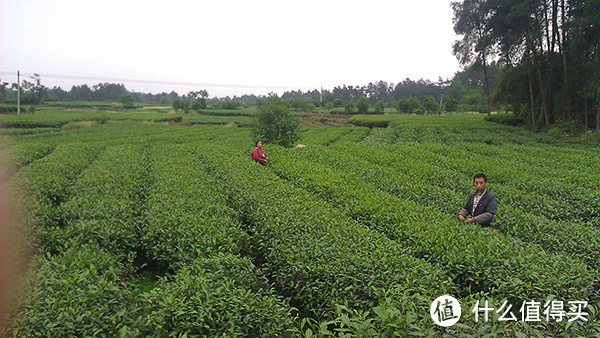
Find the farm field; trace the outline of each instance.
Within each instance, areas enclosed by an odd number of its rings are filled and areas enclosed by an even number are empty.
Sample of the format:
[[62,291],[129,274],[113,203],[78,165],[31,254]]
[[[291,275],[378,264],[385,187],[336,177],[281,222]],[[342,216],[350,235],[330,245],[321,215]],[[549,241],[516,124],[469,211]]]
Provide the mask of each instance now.
[[[25,117],[0,116],[3,133],[0,154],[6,159],[8,176],[24,209],[24,230],[32,240],[30,265],[20,301],[6,336],[64,336],[75,335],[128,336],[402,336],[413,335],[600,336],[599,308],[600,294],[600,146],[585,142],[557,139],[483,121],[482,114],[454,114],[450,116],[354,116],[341,126],[304,125],[300,142],[305,148],[289,149],[270,144],[264,146],[271,161],[264,167],[249,160],[254,141],[247,126],[252,116],[176,114],[161,112],[106,112],[52,107]],[[455,216],[472,190],[472,176],[483,171],[489,178],[488,188],[498,197],[497,231],[459,222]],[[448,327],[436,326],[429,313],[432,301],[443,294],[459,299],[463,312],[458,324]],[[564,302],[567,313],[569,302],[587,301],[585,320],[546,320],[545,304],[551,300]],[[473,307],[486,301],[497,310],[503,303],[511,305],[517,321],[499,321],[500,313],[490,311],[490,320],[474,319]],[[524,302],[538,302],[539,320],[523,321],[519,309]]]
[[8,115],[0,115],[0,126],[3,130],[3,135],[20,134],[32,134],[42,132],[51,132],[63,129],[75,129],[105,123],[109,121],[133,121],[159,123],[176,123],[189,125],[194,124],[217,125],[234,124],[242,126],[247,126],[254,111],[250,109],[246,110],[213,110],[204,112],[200,114],[193,112],[184,113],[180,111],[175,112],[168,106],[150,106],[126,111],[105,105],[96,106],[92,108],[73,103],[70,107],[55,107],[51,105],[46,105],[39,107],[31,114],[25,106],[21,115],[12,114]]

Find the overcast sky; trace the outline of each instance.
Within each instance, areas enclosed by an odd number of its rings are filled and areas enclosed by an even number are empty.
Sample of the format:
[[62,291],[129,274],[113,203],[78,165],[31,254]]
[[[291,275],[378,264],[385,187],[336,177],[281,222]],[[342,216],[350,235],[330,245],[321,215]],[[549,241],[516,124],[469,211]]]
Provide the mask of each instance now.
[[[282,92],[284,87],[301,89],[318,88],[330,89],[338,85],[362,85],[381,80],[396,83],[406,78],[437,81],[438,77],[449,78],[460,68],[451,51],[455,35],[452,28],[451,0],[370,0],[366,1],[334,0],[252,0],[174,1],[3,0],[0,5],[0,78],[5,82],[16,82],[16,77],[3,72],[42,73],[42,84],[51,87],[57,84],[67,90],[74,84],[106,82],[122,82],[130,90],[156,92],[175,90],[180,93],[206,88],[211,96],[234,95],[253,93]],[[90,78],[90,81],[52,78],[43,74]],[[126,79],[168,82],[172,84],[127,83]],[[232,86],[212,87],[204,84],[223,84]]]

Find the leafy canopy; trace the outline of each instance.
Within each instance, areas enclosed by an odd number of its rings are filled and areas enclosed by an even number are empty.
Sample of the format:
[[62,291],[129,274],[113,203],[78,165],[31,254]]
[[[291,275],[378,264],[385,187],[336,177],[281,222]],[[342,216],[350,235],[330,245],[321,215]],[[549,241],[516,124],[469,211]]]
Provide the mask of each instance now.
[[123,106],[126,109],[131,109],[135,107],[135,99],[132,93],[126,92],[127,93],[122,93],[119,97],[119,101]]
[[290,110],[286,102],[276,95],[271,93],[267,99],[264,100],[258,108],[254,123],[253,134],[256,140],[261,140],[266,143],[274,143],[286,147],[292,146],[299,138],[299,121],[290,115]]

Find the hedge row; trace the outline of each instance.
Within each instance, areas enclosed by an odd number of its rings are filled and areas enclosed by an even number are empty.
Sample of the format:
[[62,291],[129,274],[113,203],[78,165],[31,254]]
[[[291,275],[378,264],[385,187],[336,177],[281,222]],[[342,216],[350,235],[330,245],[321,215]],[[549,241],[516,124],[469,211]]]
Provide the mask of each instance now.
[[[470,143],[464,143],[449,147],[439,143],[438,135],[430,135],[432,142],[419,145],[417,150],[411,145],[388,145],[384,143],[406,142],[399,140],[398,135],[406,134],[407,128],[390,128],[372,133],[365,144],[385,148],[399,157],[406,157],[412,160],[412,166],[408,170],[415,170],[424,162],[436,165],[443,165],[443,174],[435,179],[445,179],[444,175],[451,175],[466,183],[465,177],[471,177],[475,171],[481,171],[483,165],[487,172],[493,172],[495,192],[517,207],[526,206],[527,211],[543,215],[551,219],[581,221],[594,225],[600,223],[600,195],[593,185],[596,163],[587,169],[569,169],[569,167],[584,160],[589,161],[593,156],[565,150],[567,156],[549,156],[549,151],[562,151],[565,147],[545,146],[538,143],[536,147],[508,146],[499,147]],[[526,150],[540,151],[539,156],[528,156],[521,154]],[[486,161],[466,161],[465,159],[473,156],[477,154]],[[554,170],[548,170],[548,166],[553,163]],[[475,138],[487,131],[474,134]],[[504,151],[506,147],[517,150]],[[419,133],[428,133],[421,129]],[[510,169],[505,165],[510,162]],[[528,162],[539,163],[538,166]],[[551,148],[547,152],[543,148]],[[414,156],[416,150],[419,157]],[[503,184],[498,186],[497,181]]]
[[[418,144],[423,147],[433,147],[440,154],[452,155],[456,159],[462,160],[469,157],[484,158],[486,161],[461,161],[469,164],[477,163],[481,165],[492,164],[504,165],[508,160],[518,167],[511,167],[507,181],[528,181],[532,184],[538,184],[537,180],[532,181],[522,175],[536,173],[537,178],[546,178],[550,177],[554,179],[537,185],[541,188],[555,186],[559,180],[561,187],[565,185],[575,188],[582,186],[593,187],[593,183],[585,178],[595,175],[600,168],[599,162],[595,160],[596,152],[588,147],[577,146],[570,144],[547,145],[541,142],[546,139],[527,134],[522,135],[512,130],[486,130],[460,129],[456,127],[442,126],[438,127],[400,127],[384,129],[373,131],[364,143],[369,145],[392,144]],[[558,170],[548,170],[550,167]]]
[[215,336],[219,335],[248,336],[281,336],[294,327],[294,317],[288,304],[275,294],[268,281],[247,256],[250,238],[235,217],[235,212],[226,206],[226,201],[217,184],[205,171],[193,145],[160,145],[152,148],[152,165],[155,182],[148,194],[147,207],[145,214],[146,224],[142,238],[147,255],[164,268],[176,271],[176,275],[164,277],[159,286],[143,296],[148,306],[145,322],[146,334],[163,336],[185,334]]
[[[221,214],[214,213],[220,206],[207,200],[198,194],[206,180],[195,179],[196,185],[189,185],[198,161],[189,161],[192,151],[178,153],[179,157],[172,159],[176,149],[152,149],[161,156],[155,160],[142,147],[125,145],[108,148],[78,180],[70,190],[74,197],[62,206],[60,227],[53,227],[45,235],[55,253],[37,257],[38,264],[32,271],[30,290],[21,306],[21,314],[13,321],[13,335],[84,335],[91,334],[116,336],[122,334],[137,336],[186,334],[203,335],[282,335],[293,327],[294,319],[289,306],[274,294],[267,281],[248,259],[229,252],[237,251],[227,245],[236,242],[236,238],[245,239],[242,230],[231,226],[231,210]],[[139,268],[165,257],[154,258],[155,248],[175,248],[180,255],[173,254],[168,259],[173,265],[175,275],[163,277],[147,293],[136,279]],[[180,230],[173,235],[160,237],[177,224]],[[175,209],[192,199],[197,202],[181,209]],[[177,247],[183,244],[194,244],[195,250],[189,247]],[[180,175],[169,176],[175,167]],[[88,263],[97,261],[100,266]],[[224,239],[220,246],[214,244]],[[175,198],[166,198],[173,193]]]
[[300,143],[309,145],[314,144],[318,144],[329,145],[335,142],[348,133],[352,132],[353,128],[351,127],[340,127],[338,128],[311,128],[305,131],[301,135],[301,139]]
[[[352,217],[403,245],[413,248],[411,255],[439,264],[461,289],[462,296],[482,291],[495,296],[513,299],[545,299],[550,295],[588,299],[596,296],[594,286],[596,275],[583,264],[563,255],[548,254],[539,247],[524,244],[520,241],[480,228],[476,225],[464,225],[431,208],[409,201],[400,199],[385,192],[385,183],[380,181],[376,184],[366,183],[359,178],[370,176],[371,164],[358,160],[338,171],[321,165],[328,162],[331,157],[343,157],[315,147],[316,148],[276,152],[278,161],[271,167],[280,175],[300,186],[314,192],[348,212]],[[413,185],[412,180],[400,181],[405,185]],[[445,203],[442,199],[435,203]],[[571,276],[579,276],[575,281]]]
[[41,142],[37,141],[31,142],[22,141],[22,142],[12,144],[1,151],[2,160],[4,161],[3,164],[8,175],[11,175],[17,172],[22,168],[28,165],[32,162],[49,154],[53,151],[57,144],[53,142]]
[[39,250],[44,250],[45,242],[53,228],[59,226],[63,221],[60,206],[72,196],[71,187],[78,177],[95,159],[103,148],[99,146],[77,143],[59,144],[52,153],[29,164],[12,177],[12,181],[17,187],[27,224],[32,233],[34,241],[33,245]]
[[359,127],[378,128],[384,128],[389,127],[390,121],[388,117],[380,116],[379,118],[375,118],[370,116],[368,119],[361,115],[362,116],[354,116],[348,120],[348,123],[352,124]]
[[[597,163],[585,164],[596,154],[592,151],[581,151],[576,157],[571,154],[557,155],[563,152],[563,148],[553,147],[552,155],[544,151],[534,152],[540,148],[519,146],[518,148],[490,146],[481,147],[474,144],[464,144],[459,147],[450,148],[439,144],[427,144],[422,147],[436,154],[442,154],[449,160],[454,160],[462,158],[468,154],[484,159],[479,165],[483,167],[492,167],[498,171],[498,178],[500,182],[514,185],[521,189],[531,189],[553,198],[562,198],[567,197],[569,193],[576,194],[582,189],[591,190],[594,186],[593,179],[600,168]],[[507,162],[511,163],[510,169],[505,166]]]
[[[594,266],[600,261],[600,243],[596,239],[600,234],[595,226],[600,220],[600,206],[597,198],[598,192],[584,188],[576,189],[580,193],[573,195],[571,189],[557,187],[547,195],[535,193],[544,188],[537,185],[533,176],[529,178],[531,183],[527,192],[527,182],[522,182],[523,190],[519,190],[507,177],[506,162],[504,166],[499,163],[493,167],[488,167],[485,172],[490,173],[492,189],[502,204],[501,211],[496,219],[498,223],[512,235],[542,245],[545,249],[553,251],[559,250],[570,252]],[[413,157],[414,148],[396,145],[382,147],[387,150],[388,156],[376,155],[379,162],[386,157],[389,161],[385,167],[407,173],[412,173],[413,179],[419,180],[425,170],[440,179],[435,183],[441,187],[464,193],[476,169],[467,165],[460,159],[451,155],[453,150],[429,145],[420,148],[418,159]],[[496,172],[502,182],[510,181],[512,183],[496,183]],[[539,181],[553,181],[540,175]],[[411,160],[401,160],[405,155]],[[378,150],[369,148],[373,153]],[[524,172],[525,179],[529,176]]]
[[[424,299],[430,300],[441,294],[456,291],[453,283],[432,265],[407,255],[412,249],[398,244],[350,219],[342,213],[305,191],[294,187],[240,153],[226,148],[215,147],[211,154],[199,154],[210,168],[211,174],[217,176],[229,197],[229,204],[241,213],[245,219],[252,227],[253,237],[264,257],[265,267],[285,294],[289,296],[305,310],[319,314],[324,313],[330,315],[337,304],[346,304],[355,308],[371,308],[381,299],[390,298],[405,309]],[[426,309],[426,305],[420,307],[419,319],[425,318]]]
[[[333,203],[374,230],[378,230],[400,243],[413,248],[412,254],[438,264],[461,287],[456,295],[462,295],[461,305],[469,304],[468,309],[472,308],[475,298],[495,299],[499,305],[502,299],[508,299],[514,304],[512,309],[518,309],[523,299],[547,299],[551,297],[589,300],[591,305],[598,299],[596,273],[579,262],[562,255],[547,254],[544,250],[481,228],[476,225],[467,225],[452,221],[430,208],[400,200],[381,191],[384,183],[380,181],[377,185],[366,184],[361,180],[366,177],[363,170],[352,171],[350,167],[365,167],[355,162],[349,167],[339,167],[339,161],[334,160],[332,166],[338,170],[323,167],[321,163],[317,163],[297,157],[311,157],[307,152],[320,153],[319,149],[301,149],[285,154],[271,147],[272,156],[279,159],[270,166],[283,177]],[[599,332],[597,323],[588,325],[542,324],[535,327],[524,325],[508,326],[504,323],[473,323],[472,314],[463,308],[463,316],[471,318],[464,327],[452,328],[453,335],[461,333],[479,334],[503,331],[511,336],[517,333],[532,334],[569,335],[574,333]],[[371,328],[377,332],[387,332],[396,320],[388,318],[396,312],[388,307],[375,309],[375,317],[355,315],[352,327],[347,328],[358,333],[357,327]],[[589,320],[598,320],[593,314]],[[326,159],[330,154],[322,155]]]
[[321,145],[328,146],[343,139],[347,141],[358,142],[367,137],[371,131],[371,128],[361,127],[351,127],[343,126],[345,127],[333,128],[311,128],[303,133],[300,143],[307,145]]
[[140,296],[143,307],[143,313],[140,332],[145,336],[246,336],[250,337],[269,336],[284,336],[295,329],[295,318],[290,307],[281,297],[276,295],[260,270],[247,258],[232,254],[216,254],[209,258],[200,258],[182,267],[175,275],[162,278],[158,286]]
[[522,117],[515,116],[514,114],[494,114],[496,115],[487,116],[483,119],[486,121],[498,123],[518,127],[516,126],[521,126],[525,125],[525,122]]
[[[368,170],[361,171],[362,178],[401,198],[410,200],[444,212],[450,217],[454,217],[465,202],[472,176],[455,171],[445,165],[442,160],[432,163],[423,160],[428,157],[426,152],[419,156],[415,155],[415,148],[406,146],[362,147],[360,153],[356,153],[356,145],[339,143],[331,149],[323,149],[321,153],[330,155],[325,159],[339,168],[353,168],[357,162],[367,162],[371,164]],[[498,213],[495,217],[495,221],[505,233],[530,243],[535,243],[552,252],[561,252],[585,262],[594,268],[600,261],[600,235],[596,228],[572,222],[555,222],[544,217],[525,212],[505,203],[501,196],[497,195],[500,201]],[[495,184],[491,188],[495,194],[497,188]]]
[[57,245],[72,246],[71,241],[77,243],[96,242],[107,251],[133,257],[143,249],[140,240],[146,221],[143,214],[147,197],[147,191],[154,181],[150,171],[149,160],[150,154],[140,146],[108,146],[92,167],[88,168],[72,187],[72,198],[62,206],[62,217],[65,224],[61,232],[64,237],[56,239]]
[[134,289],[128,286],[126,277],[135,272],[133,264],[137,252],[140,220],[135,218],[142,204],[140,188],[146,184],[147,172],[144,165],[144,154],[139,148],[113,147],[108,149],[83,173],[70,190],[74,196],[61,207],[62,222],[56,226],[47,228],[46,236],[48,251],[37,259],[39,265],[31,270],[30,292],[26,296],[21,306],[21,311],[13,324],[13,335],[43,335],[58,336],[91,334],[117,336],[124,327],[132,325],[141,308],[134,297]]
[[148,206],[145,214],[147,222],[142,241],[148,245],[147,250],[156,261],[165,268],[174,270],[199,258],[210,257],[221,252],[236,254],[243,254],[249,251],[249,238],[242,228],[240,222],[236,220],[234,211],[227,206],[227,202],[214,186],[215,182],[210,182],[211,178],[204,170],[201,162],[192,146],[154,146],[152,164],[155,183],[148,195]]
[[25,336],[74,336],[97,335],[119,336],[120,329],[131,321],[132,313],[136,313],[137,308],[132,306],[134,294],[130,288],[124,287],[123,277],[132,272],[129,266],[123,263],[123,257],[99,247],[97,243],[82,243],[76,246],[70,246],[60,253],[55,255],[38,256],[30,268],[31,273],[25,286],[24,297],[20,305],[20,311],[11,323],[11,334],[16,337]]

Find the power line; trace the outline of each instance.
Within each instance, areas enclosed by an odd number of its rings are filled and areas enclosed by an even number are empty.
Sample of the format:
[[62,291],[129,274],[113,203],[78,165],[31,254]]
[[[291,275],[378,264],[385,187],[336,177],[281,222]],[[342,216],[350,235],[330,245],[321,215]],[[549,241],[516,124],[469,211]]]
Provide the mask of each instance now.
[[[232,88],[255,89],[298,89],[311,90],[316,88],[288,86],[275,86],[253,85],[224,84],[208,83],[183,82],[139,79],[131,79],[87,76],[67,75],[36,73],[27,73],[21,72],[21,76],[27,76],[32,77],[37,76],[41,78],[64,79],[74,80],[114,82],[131,83],[148,84],[167,85],[182,86],[197,87],[220,88]],[[17,72],[0,71],[0,74],[5,75],[13,75]]]

